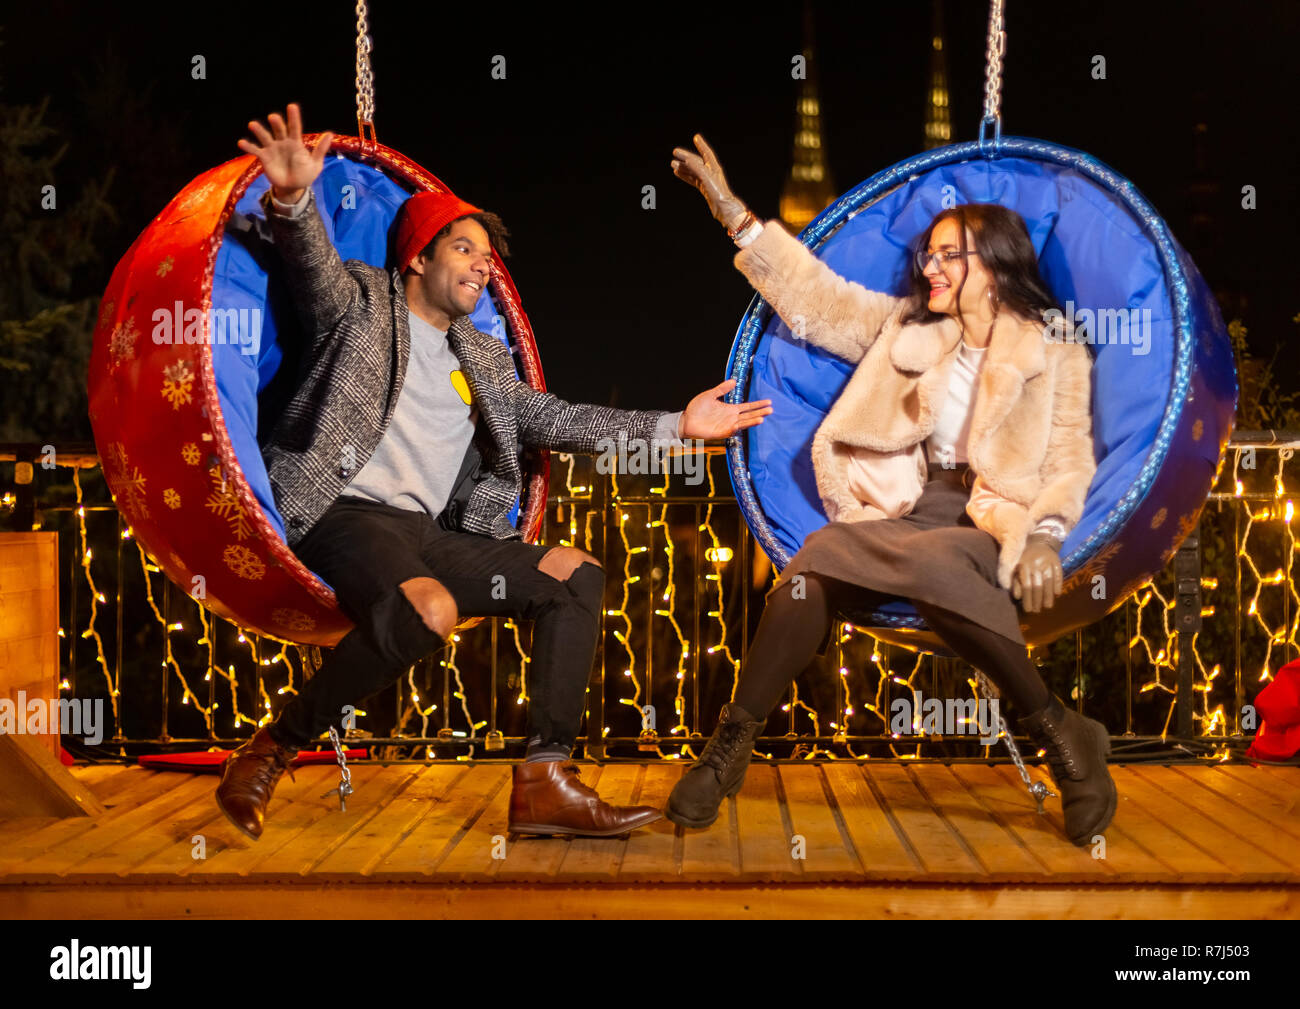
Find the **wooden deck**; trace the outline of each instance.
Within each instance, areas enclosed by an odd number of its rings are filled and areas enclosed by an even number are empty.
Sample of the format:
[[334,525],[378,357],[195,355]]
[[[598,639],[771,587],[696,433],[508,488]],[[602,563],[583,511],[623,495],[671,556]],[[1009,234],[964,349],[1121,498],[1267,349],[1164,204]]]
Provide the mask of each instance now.
[[[321,796],[339,780],[334,766],[304,767],[278,786],[262,840],[252,843],[228,824],[213,802],[217,777],[104,766],[73,769],[109,809],[97,818],[0,820],[0,917],[13,918],[753,917],[1300,918],[1300,767],[1114,765],[1121,800],[1101,858],[1068,843],[1061,834],[1059,799],[1040,817],[1011,766],[833,762],[751,766],[744,789],[708,831],[682,831],[665,820],[618,840],[507,837],[510,766],[495,763],[353,764],[354,793],[344,814],[334,797]],[[583,764],[583,777],[609,801],[662,805],[683,769],[678,763]],[[197,834],[204,838],[206,857],[194,858]]]

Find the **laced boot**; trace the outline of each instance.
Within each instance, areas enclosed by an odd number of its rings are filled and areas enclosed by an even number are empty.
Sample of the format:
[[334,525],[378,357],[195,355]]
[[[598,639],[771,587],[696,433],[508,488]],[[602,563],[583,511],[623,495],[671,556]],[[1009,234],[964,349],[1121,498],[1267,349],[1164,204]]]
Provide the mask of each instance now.
[[722,800],[735,795],[741,788],[752,756],[754,744],[766,723],[754,719],[747,711],[733,703],[723,706],[717,727],[698,759],[672,790],[665,813],[672,822],[685,827],[701,828],[709,826],[717,819]]
[[1018,724],[1044,752],[1051,774],[1059,790],[1062,802],[1066,834],[1075,845],[1086,845],[1111,822],[1117,806],[1117,789],[1108,771],[1106,759],[1111,749],[1108,732],[1102,724],[1065,707],[1058,697],[1052,695],[1047,705],[1039,711],[1019,719]]
[[299,751],[298,747],[282,746],[275,741],[265,726],[257,730],[253,737],[230,754],[223,765],[222,780],[216,792],[216,803],[233,825],[251,839],[258,840],[262,833],[266,809],[276,785]]

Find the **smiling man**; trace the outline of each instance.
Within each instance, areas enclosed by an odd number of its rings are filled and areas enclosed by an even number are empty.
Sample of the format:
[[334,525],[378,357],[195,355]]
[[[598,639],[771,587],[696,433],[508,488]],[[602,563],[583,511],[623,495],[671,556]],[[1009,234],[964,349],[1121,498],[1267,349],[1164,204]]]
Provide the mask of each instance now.
[[240,140],[239,148],[259,158],[271,186],[263,201],[292,299],[312,346],[301,382],[262,447],[277,505],[287,522],[286,540],[306,565],[334,588],[341,608],[356,624],[274,721],[228,757],[216,801],[234,825],[254,839],[261,835],[271,792],[297,751],[342,718],[343,709],[389,685],[417,660],[440,649],[462,616],[510,616],[534,621],[528,748],[513,774],[508,829],[520,833],[616,836],[661,816],[653,807],[612,807],[581,781],[569,754],[579,731],[599,628],[604,576],[596,559],[576,548],[525,544],[508,516],[523,486],[518,446],[593,453],[608,438],[625,448],[656,439],[719,439],[761,422],[771,403],[723,404],[730,381],[700,394],[679,414],[570,404],[519,381],[506,345],[476,329],[468,319],[491,276],[493,246],[505,256],[505,230],[498,218],[447,193],[419,193],[401,207],[396,226],[396,262],[390,272],[340,257],[329,241],[310,192],[333,136],[325,132],[312,151],[302,143],[300,109],[291,103],[286,115],[248,124],[260,143]]

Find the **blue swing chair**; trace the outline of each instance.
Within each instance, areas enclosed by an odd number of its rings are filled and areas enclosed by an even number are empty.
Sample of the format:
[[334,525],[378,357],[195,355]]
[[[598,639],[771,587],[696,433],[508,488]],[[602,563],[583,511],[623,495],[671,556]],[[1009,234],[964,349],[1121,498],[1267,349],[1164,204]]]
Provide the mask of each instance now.
[[[798,238],[838,273],[871,289],[906,294],[908,249],[937,212],[956,203],[995,202],[1022,215],[1039,258],[1042,275],[1067,313],[1081,320],[1123,307],[1138,321],[1125,342],[1092,345],[1094,446],[1098,467],[1080,521],[1061,548],[1066,590],[1049,610],[1021,616],[1026,643],[1039,646],[1099,619],[1162,569],[1199,518],[1231,432],[1238,391],[1231,344],[1216,302],[1187,254],[1134,184],[1084,152],[1034,139],[1000,136],[993,146],[974,141],[930,151],[880,172],[832,203]],[[808,534],[826,523],[813,476],[810,450],[814,433],[855,367],[795,338],[762,298],[756,295],[740,323],[726,373],[737,381],[731,400],[771,398],[774,410],[767,422],[729,440],[728,461],[733,488],[752,533],[777,569],[783,568]],[[854,624],[882,640],[948,657],[954,655],[920,618],[910,601],[898,597],[867,613],[847,614]]]

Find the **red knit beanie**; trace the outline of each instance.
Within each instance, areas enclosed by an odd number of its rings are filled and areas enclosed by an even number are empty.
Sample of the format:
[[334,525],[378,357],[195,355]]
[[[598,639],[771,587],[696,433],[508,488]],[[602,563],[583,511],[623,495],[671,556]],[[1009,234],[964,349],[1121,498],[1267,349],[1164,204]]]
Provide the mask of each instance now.
[[461,217],[481,212],[479,208],[463,201],[449,192],[420,192],[409,198],[399,209],[395,247],[399,272],[404,273],[410,264],[444,226]]

